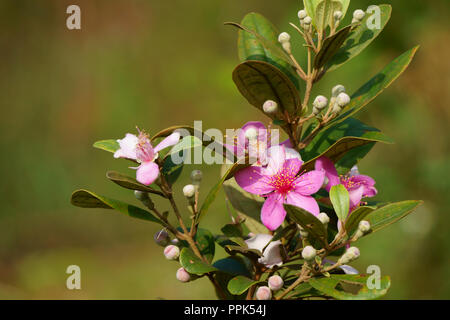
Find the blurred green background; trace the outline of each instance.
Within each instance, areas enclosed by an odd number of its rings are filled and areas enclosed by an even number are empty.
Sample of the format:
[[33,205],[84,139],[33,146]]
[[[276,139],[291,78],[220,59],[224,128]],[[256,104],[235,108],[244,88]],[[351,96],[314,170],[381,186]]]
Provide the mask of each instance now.
[[[297,22],[296,13],[302,6],[300,0],[259,1],[161,0],[32,1],[1,0],[0,5],[0,104],[2,109],[0,143],[1,150],[0,269],[0,299],[207,299],[216,297],[208,281],[203,279],[183,285],[174,278],[178,264],[164,260],[162,249],[154,244],[153,235],[158,229],[156,225],[132,219],[111,211],[71,207],[69,200],[72,190],[83,187],[136,204],[131,192],[120,188],[105,178],[105,172],[112,169],[133,175],[126,162],[114,160],[111,154],[91,148],[93,141],[109,138],[120,138],[127,132],[133,132],[136,125],[151,132],[176,124],[192,124],[194,120],[203,120],[204,128],[237,128],[250,119],[268,120],[240,96],[231,79],[232,70],[237,63],[236,30],[222,24],[226,21],[239,21],[248,12],[255,11],[265,15],[283,31],[292,31],[287,22]],[[379,128],[396,141],[396,145],[378,145],[360,164],[360,171],[376,178],[380,199],[391,201],[422,198],[426,203],[401,222],[360,241],[361,257],[354,265],[362,271],[370,264],[380,265],[383,274],[392,275],[392,284],[388,299],[450,299],[450,239],[448,235],[450,216],[450,143],[448,125],[450,118],[450,24],[450,2],[446,0],[420,1],[384,1],[393,4],[393,15],[388,26],[374,43],[359,56],[340,69],[327,75],[314,93],[327,95],[333,85],[343,83],[352,93],[392,59],[418,43],[422,46],[411,66],[399,80],[372,103],[358,118]],[[217,233],[219,225],[229,221],[222,193],[205,220],[205,225]],[[79,4],[82,14],[82,30],[69,31],[66,27],[66,7],[71,4]],[[82,290],[66,290],[66,267],[72,264],[81,266]],[[219,166],[204,166],[203,198],[219,175]],[[349,12],[375,3],[370,1],[352,0]],[[177,187],[180,191],[193,167],[186,167]],[[301,55],[301,44],[293,47]]]

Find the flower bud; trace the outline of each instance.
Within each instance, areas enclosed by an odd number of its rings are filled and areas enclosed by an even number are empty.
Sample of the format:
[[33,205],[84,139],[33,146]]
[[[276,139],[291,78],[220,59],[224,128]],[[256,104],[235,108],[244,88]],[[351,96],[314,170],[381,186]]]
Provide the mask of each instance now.
[[342,11],[335,11],[333,15],[335,20],[338,21],[342,18],[343,14]]
[[337,85],[332,88],[332,97],[336,97],[341,93],[345,92],[346,91],[344,86],[342,85]]
[[341,93],[337,96],[336,101],[336,102],[340,107],[344,107],[347,106],[350,102],[351,99],[349,95],[345,93]]
[[284,283],[283,279],[278,275],[274,275],[268,278],[268,284],[269,288],[273,291],[277,291],[281,289],[283,287]]
[[300,225],[296,225],[298,226],[301,238],[306,239],[308,236],[309,235],[307,231],[303,229]]
[[328,99],[324,96],[320,95],[316,97],[313,103],[313,107],[318,108],[316,109],[321,110],[325,108],[328,104]]
[[327,214],[323,212],[321,212],[317,217],[322,223],[323,224],[325,225],[329,223],[330,220]]
[[175,238],[170,241],[172,243],[170,244],[177,245],[179,244],[179,239]]
[[154,238],[155,243],[160,246],[165,246],[169,243],[170,239],[169,235],[166,230],[163,229],[155,233]]
[[169,245],[165,247],[164,252],[164,256],[169,260],[177,260],[180,254],[180,248],[174,245]]
[[346,250],[346,251],[340,258],[338,261],[339,264],[346,264],[356,259],[360,256],[360,252],[358,248],[356,247],[351,247]]
[[278,41],[282,44],[290,41],[290,36],[287,32],[283,32],[279,34]]
[[250,141],[257,140],[258,137],[258,133],[256,129],[252,127],[250,128],[248,128],[245,132],[245,137]]
[[255,295],[257,300],[270,300],[272,297],[272,293],[269,287],[266,286],[262,286],[258,288]]
[[193,185],[199,185],[202,179],[203,175],[201,170],[193,170],[191,173],[190,177]]
[[183,192],[184,196],[188,198],[192,198],[194,196],[195,192],[195,186],[191,184],[190,184],[183,186]]
[[302,21],[302,22],[304,26],[305,27],[309,27],[309,26],[312,22],[312,18],[310,16],[306,16]]
[[303,20],[306,16],[307,18],[307,14],[306,10],[301,10],[299,11],[298,12],[298,18],[301,20]]
[[342,110],[342,108],[337,104],[339,103],[334,103],[332,110],[332,113],[337,114],[339,114]]
[[136,199],[137,199],[142,202],[145,206],[151,210],[155,209],[154,208],[154,204],[153,202],[150,198],[147,192],[144,192],[136,190],[134,192]]
[[311,261],[315,258],[316,254],[316,250],[311,246],[307,246],[303,248],[302,253],[301,253],[303,258],[307,261]]
[[365,220],[363,220],[359,222],[358,229],[359,230],[364,233],[367,233],[370,229],[371,227],[369,222]]
[[353,14],[353,19],[359,21],[360,21],[364,18],[365,14],[365,12],[363,10],[359,9],[357,10],[355,10]]
[[322,111],[320,110],[315,107],[313,107],[312,112],[313,115],[316,116]]
[[268,100],[264,102],[263,107],[262,107],[264,112],[268,114],[272,114],[276,112],[278,108],[278,104],[274,101],[272,100]]
[[190,274],[182,267],[177,270],[176,275],[177,280],[178,280],[185,283],[185,282],[189,282],[191,278]]

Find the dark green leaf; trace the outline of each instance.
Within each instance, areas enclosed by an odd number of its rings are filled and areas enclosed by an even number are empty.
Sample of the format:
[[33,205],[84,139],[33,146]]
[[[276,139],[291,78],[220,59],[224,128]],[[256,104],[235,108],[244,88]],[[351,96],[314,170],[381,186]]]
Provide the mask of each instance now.
[[241,257],[235,256],[217,260],[212,266],[223,272],[236,276],[236,275],[240,275],[248,277],[251,277],[251,274],[249,270],[251,263],[248,259],[247,263],[243,260],[246,259]]
[[219,270],[204,262],[192,252],[190,248],[183,247],[181,251],[179,260],[182,267],[188,272],[192,274],[201,275]]
[[242,237],[242,229],[240,225],[234,224],[226,224],[225,226],[221,228],[222,233],[228,237]]
[[149,212],[140,208],[123,202],[99,195],[87,190],[76,190],[72,195],[71,199],[71,203],[76,206],[86,208],[99,208],[114,209],[118,211],[131,217],[149,221],[158,223],[162,225],[164,224]]
[[226,252],[232,255],[239,254],[241,254],[247,257],[252,260],[256,260],[261,257],[262,257],[262,253],[258,250],[254,249],[249,249],[245,247],[241,246],[229,245],[224,246]]
[[327,245],[327,232],[323,224],[311,213],[301,208],[295,206],[284,204],[288,217],[298,224],[302,226],[302,228],[315,238],[319,240],[322,244]]
[[349,194],[347,190],[343,185],[339,184],[339,185],[332,186],[330,190],[330,199],[333,205],[333,207],[339,220],[344,221],[345,221],[349,212]]
[[247,99],[250,104],[261,110],[265,101],[272,100],[278,103],[280,111],[270,116],[273,120],[286,117],[286,114],[293,115],[297,113],[301,108],[301,101],[297,90],[289,78],[278,69],[268,63],[260,61],[247,61],[238,65],[233,72],[233,80],[241,94]]
[[[201,228],[198,228],[194,237],[194,241],[201,254],[206,258],[209,263],[211,263],[214,257],[215,251],[215,238],[209,230]],[[183,240],[179,242],[181,247],[189,247],[188,241]],[[176,228],[182,233],[181,227]],[[190,228],[187,229],[190,231]]]
[[342,47],[332,58],[326,65],[326,69],[330,71],[339,67],[359,54],[379,35],[386,25],[390,18],[392,9],[390,5],[379,5],[381,11],[380,22],[380,28],[369,29],[367,22],[370,18],[371,14],[367,12],[365,17],[362,21],[359,26],[352,31]]
[[164,196],[162,193],[148,186],[142,184],[137,181],[136,179],[115,171],[108,171],[106,175],[108,179],[109,179],[120,186],[132,190],[136,190],[150,193],[157,194],[163,196]]
[[351,25],[350,25],[343,28],[333,35],[328,37],[324,40],[323,44],[320,50],[316,56],[314,61],[314,65],[316,69],[320,69],[330,58],[334,56],[334,55],[340,48],[346,39],[352,27]]
[[253,280],[244,276],[236,276],[230,280],[227,287],[229,292],[235,295],[239,295],[245,292],[252,286],[261,282],[262,281],[259,281]]
[[365,219],[365,217],[376,209],[376,207],[368,206],[362,206],[360,207],[359,207],[353,211],[351,213],[348,217],[345,223],[345,231],[346,229],[348,235],[351,237],[358,227],[359,222]]
[[[178,163],[174,162],[172,157],[169,157],[165,158],[161,169],[161,173],[163,174],[170,185],[172,185],[178,179],[182,172],[184,166],[184,162]],[[182,158],[183,156],[183,151],[181,151],[178,155],[178,157]]]

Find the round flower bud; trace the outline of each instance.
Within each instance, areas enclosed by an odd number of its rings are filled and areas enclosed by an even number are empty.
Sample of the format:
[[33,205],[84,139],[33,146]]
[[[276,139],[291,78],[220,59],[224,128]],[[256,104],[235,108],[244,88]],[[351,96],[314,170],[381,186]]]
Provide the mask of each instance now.
[[306,16],[302,21],[304,26],[309,26],[312,22],[312,18],[310,16]]
[[182,282],[189,282],[191,278],[190,274],[182,267],[177,270],[176,275],[177,280],[181,281]]
[[315,107],[313,107],[312,112],[314,116],[316,116],[322,111],[320,110]]
[[172,243],[170,244],[177,245],[179,244],[179,239],[175,238],[170,241]]
[[301,10],[299,11],[298,12],[298,18],[301,20],[303,20],[306,16],[307,18],[307,14],[306,10]]
[[290,36],[287,32],[283,32],[279,34],[278,41],[281,43],[285,43],[290,41]]
[[358,228],[361,232],[366,233],[370,230],[371,227],[369,222],[365,220],[363,220],[359,222]]
[[316,250],[311,246],[306,246],[302,251],[302,256],[305,260],[310,261],[314,259],[316,255]]
[[349,95],[345,93],[341,93],[337,96],[336,101],[336,102],[340,107],[344,107],[349,104],[351,99]]
[[278,108],[278,104],[274,101],[272,100],[268,100],[264,102],[263,107],[262,107],[264,112],[268,114],[272,114],[276,112]]
[[323,224],[328,224],[330,220],[327,214],[323,212],[321,212],[317,217],[322,223]]
[[360,252],[358,248],[356,247],[351,247],[346,250],[346,251],[340,258],[338,261],[339,264],[346,264],[356,259],[360,256]]
[[169,260],[175,260],[179,258],[180,252],[179,247],[178,247],[174,245],[169,245],[165,247],[164,252],[164,256]]
[[364,18],[365,14],[365,12],[363,10],[359,9],[357,10],[355,10],[353,14],[353,18],[356,20],[360,21]]
[[283,279],[278,275],[274,275],[268,278],[268,284],[269,288],[273,291],[277,291],[281,289],[283,287],[284,283]]
[[148,193],[146,192],[136,190],[135,189],[134,194],[137,200],[141,201],[145,201],[146,200],[149,198]]
[[272,297],[272,293],[269,287],[266,286],[262,286],[258,288],[255,295],[257,300],[270,300]]
[[333,97],[337,97],[339,94],[344,92],[345,94],[345,87],[342,85],[337,85],[332,88],[332,95]]
[[163,229],[155,233],[154,238],[155,243],[159,245],[160,246],[165,246],[169,243],[170,239],[169,235],[166,230]]
[[340,20],[342,18],[343,14],[341,11],[335,11],[333,15],[335,20]]
[[328,104],[328,99],[325,97],[321,95],[320,95],[316,97],[313,103],[313,107],[318,108],[316,109],[321,110],[325,108]]
[[251,140],[256,140],[258,137],[258,133],[256,129],[252,127],[248,129],[245,132],[245,136],[248,140],[253,141]]
[[191,184],[190,184],[183,186],[183,192],[184,196],[188,198],[192,198],[194,196],[195,192],[195,186]]
[[203,175],[201,170],[193,170],[191,173],[190,177],[193,184],[199,184],[201,182],[202,178]]

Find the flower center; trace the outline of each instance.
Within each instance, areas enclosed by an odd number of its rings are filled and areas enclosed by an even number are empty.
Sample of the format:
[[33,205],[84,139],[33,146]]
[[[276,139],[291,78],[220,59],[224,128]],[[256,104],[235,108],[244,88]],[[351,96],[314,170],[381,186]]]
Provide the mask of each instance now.
[[340,178],[341,184],[348,190],[354,189],[359,187],[360,185],[361,187],[361,182],[354,181],[353,177],[351,176],[345,175],[341,175]]
[[276,192],[283,194],[287,194],[289,192],[294,189],[295,186],[294,183],[296,179],[296,173],[291,170],[290,171],[288,168],[284,168],[281,170],[276,174],[271,177],[271,179],[270,184],[275,188]]
[[139,132],[138,141],[136,148],[136,157],[139,162],[146,162],[151,161],[154,159],[155,155],[153,148],[150,142],[149,137],[146,133],[142,132]]

